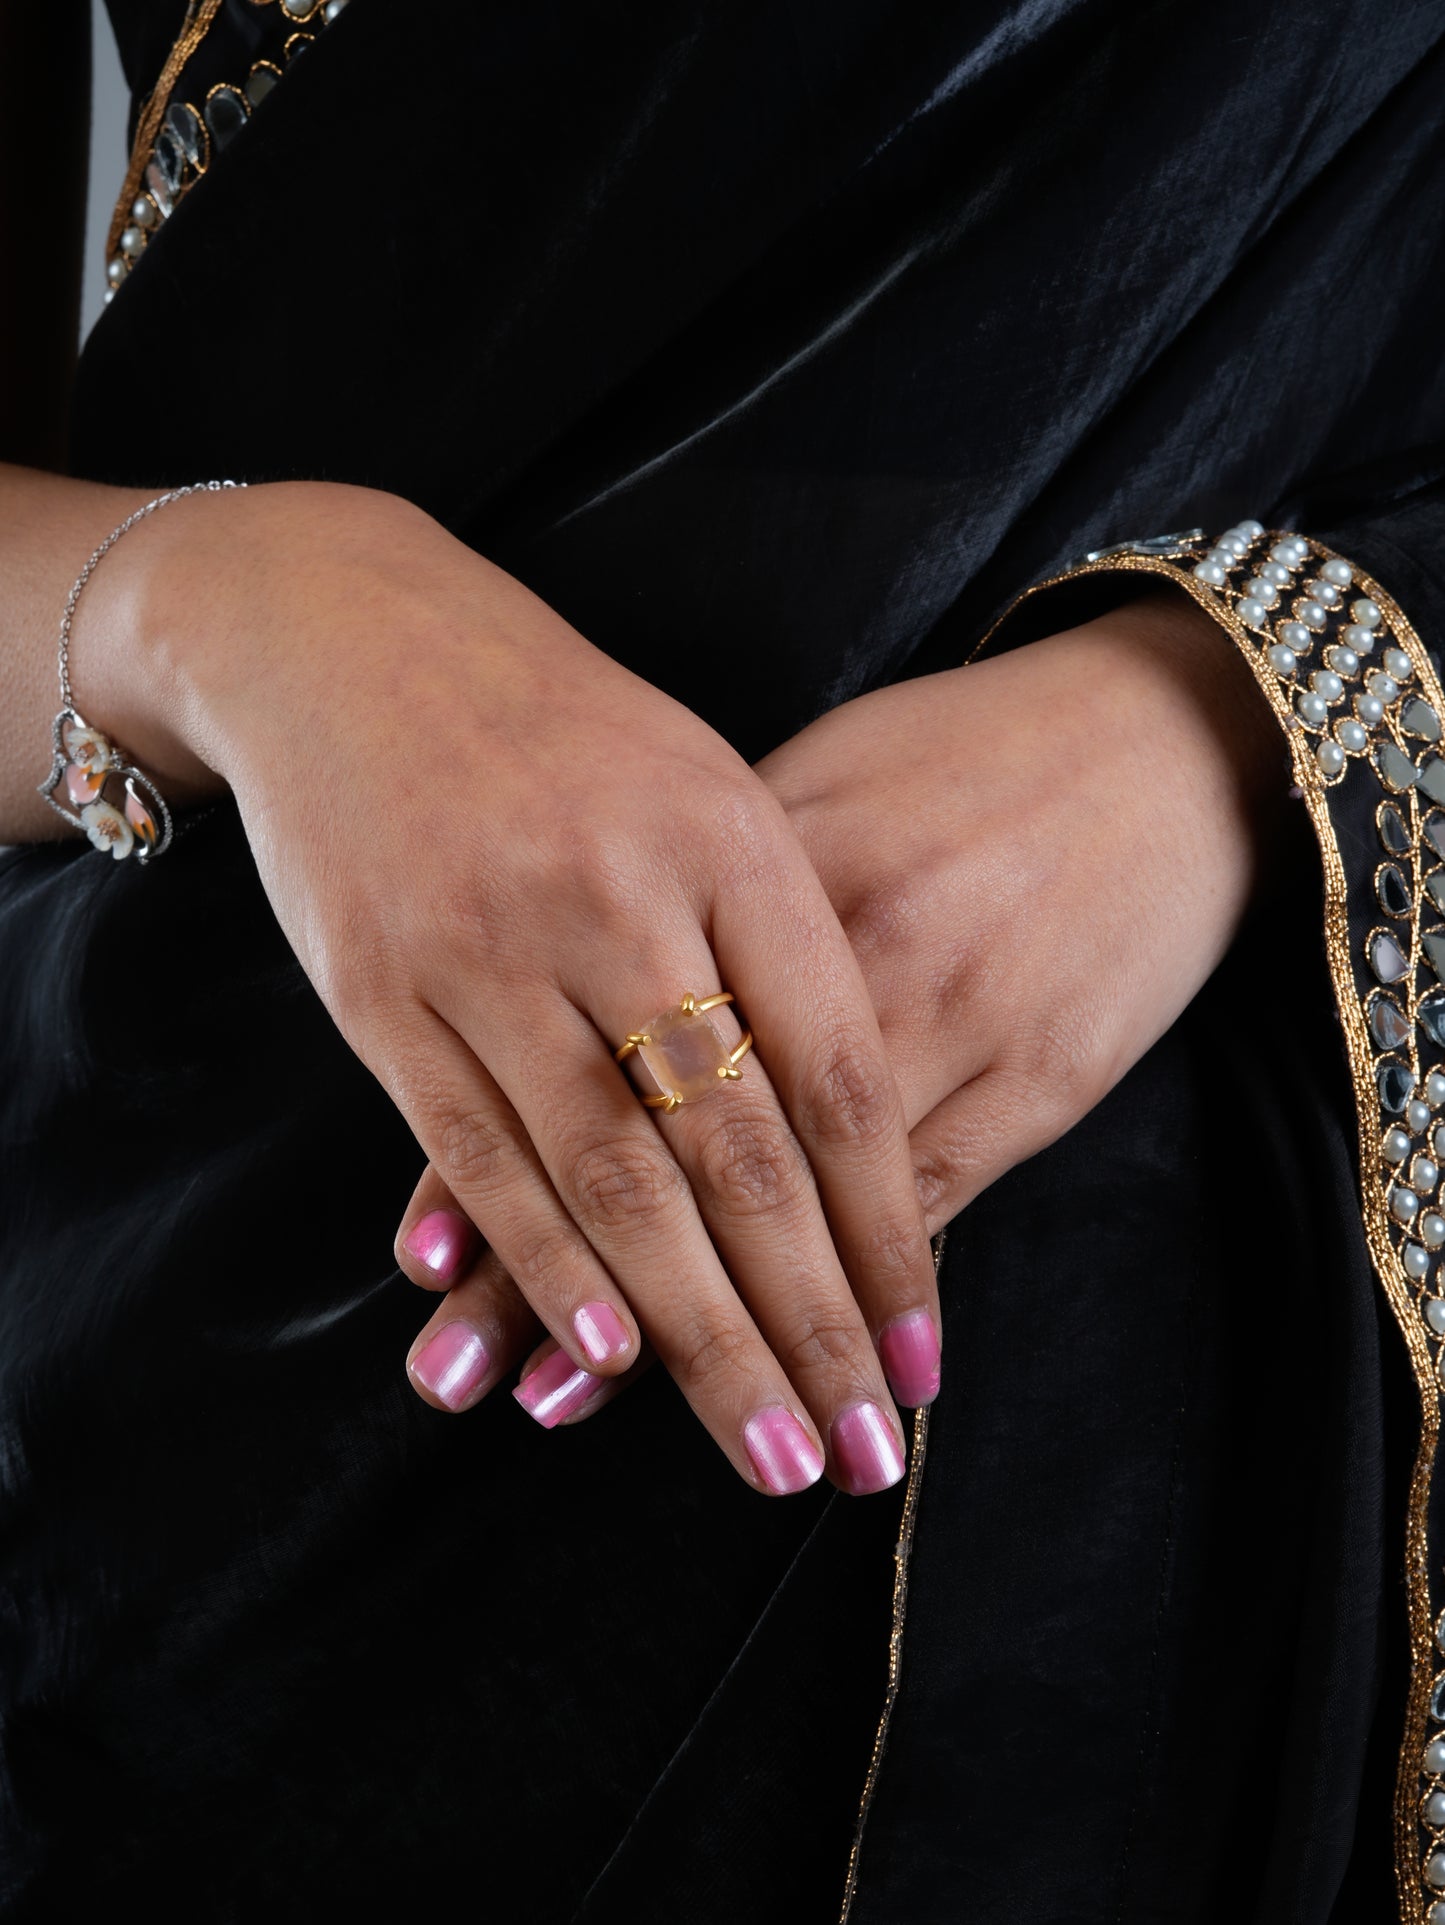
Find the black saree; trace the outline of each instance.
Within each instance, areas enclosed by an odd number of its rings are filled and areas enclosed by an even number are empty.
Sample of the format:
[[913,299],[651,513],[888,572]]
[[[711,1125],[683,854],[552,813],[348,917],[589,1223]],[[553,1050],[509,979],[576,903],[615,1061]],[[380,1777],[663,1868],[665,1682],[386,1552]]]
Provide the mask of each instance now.
[[[901,1497],[756,1500],[658,1375],[575,1433],[540,1434],[501,1397],[454,1421],[419,1404],[400,1369],[423,1310],[389,1251],[420,1157],[386,1099],[341,1042],[274,925],[234,809],[219,806],[149,872],[55,845],[0,857],[0,1602],[0,1917],[70,1918],[117,1899],[211,1921],[389,1915],[419,1902],[557,1922],[835,1920],[857,1925],[1425,1919],[1428,1780],[1402,1748],[1434,1674],[1419,1615],[1441,1605],[1439,1532],[1420,1569],[1410,1489],[1438,1344],[1361,1222],[1389,1196],[1358,1114],[1374,1071],[1342,1051],[1305,817],[1269,898],[1183,1019],[1076,1130],[990,1190],[950,1230],[942,1269],[947,1367],[917,1481],[905,1612],[894,1590]],[[308,33],[154,226],[85,349],[75,411],[74,471],[133,484],[316,476],[388,488],[417,502],[755,757],[833,705],[882,682],[963,659],[1020,591],[1101,544],[1249,515],[1322,538],[1395,595],[1428,649],[1445,637],[1445,385],[1439,359],[1445,12],[1423,3],[1113,8],[1095,4],[492,9],[355,0]],[[198,113],[274,53],[280,0],[225,0],[174,78]],[[1330,794],[1355,965],[1375,925],[1376,798],[1362,760]],[[187,9],[110,0],[133,86],[153,87]],[[1136,577],[1075,574],[1013,617],[1014,641]],[[1412,981],[1427,994],[1426,797],[1410,843]],[[880,1765],[872,1769],[894,1631],[904,1650]],[[1189,824],[1163,821],[1150,861],[1188,861]]]

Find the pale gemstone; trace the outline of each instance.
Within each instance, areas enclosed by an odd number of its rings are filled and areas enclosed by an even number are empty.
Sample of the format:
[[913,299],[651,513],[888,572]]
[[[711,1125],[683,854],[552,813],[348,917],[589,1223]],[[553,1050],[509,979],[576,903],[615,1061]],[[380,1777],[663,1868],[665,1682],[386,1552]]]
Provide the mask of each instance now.
[[104,785],[105,777],[103,773],[95,773],[70,763],[65,769],[64,776],[66,789],[70,800],[77,809],[94,800]]
[[706,1013],[684,1014],[676,1007],[651,1020],[644,1028],[649,1041],[639,1047],[638,1054],[664,1095],[670,1093],[685,1101],[693,1101],[719,1087],[722,1078],[719,1072],[729,1066],[729,1049]]

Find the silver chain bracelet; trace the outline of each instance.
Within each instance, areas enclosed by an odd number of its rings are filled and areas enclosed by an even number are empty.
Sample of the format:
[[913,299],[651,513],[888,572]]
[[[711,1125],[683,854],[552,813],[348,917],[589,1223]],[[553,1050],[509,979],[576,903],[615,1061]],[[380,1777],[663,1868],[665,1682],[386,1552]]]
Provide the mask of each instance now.
[[[93,552],[71,588],[60,622],[58,672],[61,707],[52,726],[53,766],[37,790],[58,815],[85,833],[94,847],[120,861],[134,852],[141,863],[167,850],[175,834],[171,814],[153,782],[107,736],[87,723],[75,707],[70,678],[71,629],[80,596],[101,560],[130,529],[167,505],[199,492],[215,493],[247,486],[230,480],[210,480],[170,489],[132,512]],[[56,791],[63,783],[66,800],[57,799]]]

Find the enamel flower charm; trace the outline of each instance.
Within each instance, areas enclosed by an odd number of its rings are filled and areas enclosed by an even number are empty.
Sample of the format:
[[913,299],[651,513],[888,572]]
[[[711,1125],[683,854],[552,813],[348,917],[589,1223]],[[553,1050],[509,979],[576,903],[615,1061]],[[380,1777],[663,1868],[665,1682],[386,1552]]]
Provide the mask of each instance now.
[[131,827],[122,813],[105,800],[98,800],[81,809],[80,819],[93,846],[102,851],[108,851],[114,859],[121,860],[130,854],[135,840]]
[[53,760],[50,775],[38,788],[52,808],[73,826],[83,829],[94,848],[120,861],[134,853],[141,863],[169,846],[173,827],[167,808],[150,780],[130,763],[103,732],[91,727],[70,707],[57,715],[53,728]]

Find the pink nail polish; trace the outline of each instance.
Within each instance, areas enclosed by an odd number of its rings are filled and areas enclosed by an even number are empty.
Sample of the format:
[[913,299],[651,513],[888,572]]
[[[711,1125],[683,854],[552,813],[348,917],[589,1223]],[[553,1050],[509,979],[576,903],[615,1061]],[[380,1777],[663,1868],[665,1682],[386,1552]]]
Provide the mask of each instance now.
[[604,1381],[592,1373],[575,1365],[565,1351],[559,1348],[543,1360],[513,1391],[514,1398],[540,1425],[549,1429],[577,1413]]
[[492,1361],[487,1345],[472,1327],[462,1321],[453,1321],[437,1332],[413,1360],[410,1366],[411,1374],[449,1409],[456,1410],[463,1408],[487,1375]]
[[903,1452],[883,1411],[873,1402],[860,1402],[845,1409],[833,1420],[830,1433],[833,1452],[843,1488],[851,1494],[867,1494],[887,1488],[902,1479],[906,1467]]
[[937,1331],[931,1312],[919,1309],[893,1319],[879,1334],[879,1351],[890,1385],[898,1401],[907,1407],[928,1404],[937,1396],[940,1385],[940,1349]]
[[428,1213],[415,1224],[404,1240],[403,1248],[445,1283],[453,1281],[473,1247],[476,1233],[467,1219],[453,1211],[439,1210]]
[[824,1460],[801,1424],[792,1413],[779,1405],[757,1411],[744,1427],[744,1438],[749,1458],[766,1488],[774,1494],[792,1494],[806,1489],[819,1479],[824,1469]]
[[573,1324],[580,1344],[593,1363],[602,1364],[624,1353],[629,1345],[628,1333],[622,1321],[610,1304],[598,1301],[585,1304],[574,1313]]

